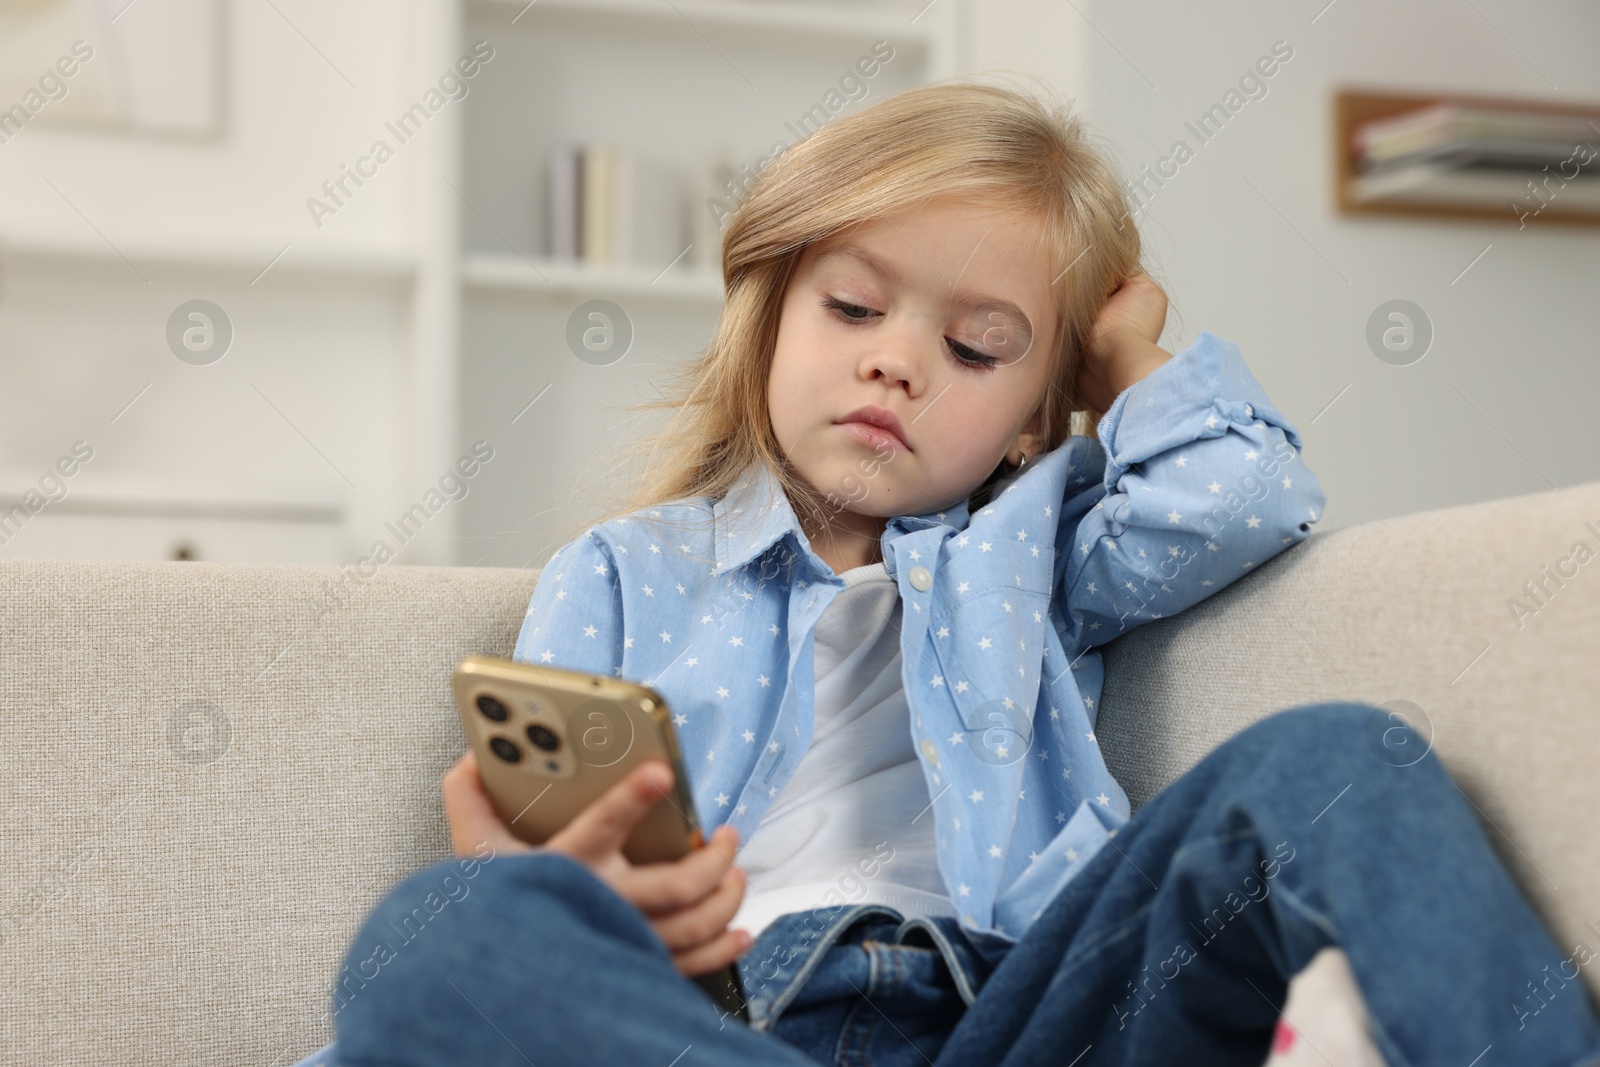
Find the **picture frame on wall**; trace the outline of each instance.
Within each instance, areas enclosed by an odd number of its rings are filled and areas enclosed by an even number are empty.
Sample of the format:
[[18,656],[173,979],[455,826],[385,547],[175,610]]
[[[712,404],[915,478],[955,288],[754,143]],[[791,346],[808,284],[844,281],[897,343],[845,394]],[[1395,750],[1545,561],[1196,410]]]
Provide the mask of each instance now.
[[0,0],[0,146],[34,127],[88,130],[201,140],[221,137],[225,110],[223,68],[225,41],[224,6],[221,0]]

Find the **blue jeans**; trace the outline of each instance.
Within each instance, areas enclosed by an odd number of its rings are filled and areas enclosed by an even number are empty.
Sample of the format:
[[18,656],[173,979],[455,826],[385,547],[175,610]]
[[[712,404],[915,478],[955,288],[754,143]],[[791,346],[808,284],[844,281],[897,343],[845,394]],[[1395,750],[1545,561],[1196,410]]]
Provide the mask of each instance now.
[[[738,961],[751,1009],[749,1024],[724,1015],[679,972],[643,916],[579,863],[554,852],[491,858],[445,903],[438,893],[458,861],[433,865],[402,882],[375,907],[352,942],[336,993],[336,1063],[343,1067],[613,1063],[815,1065],[1258,1065],[1266,1059],[1290,979],[1327,944],[1343,947],[1368,1006],[1375,1043],[1391,1067],[1418,1065],[1551,1067],[1600,1063],[1600,1025],[1580,976],[1519,891],[1440,761],[1370,704],[1321,703],[1272,714],[1227,740],[1147,803],[1100,849],[991,971],[950,919],[910,919],[875,903],[794,913],[775,922]],[[395,946],[375,963],[377,943]]]

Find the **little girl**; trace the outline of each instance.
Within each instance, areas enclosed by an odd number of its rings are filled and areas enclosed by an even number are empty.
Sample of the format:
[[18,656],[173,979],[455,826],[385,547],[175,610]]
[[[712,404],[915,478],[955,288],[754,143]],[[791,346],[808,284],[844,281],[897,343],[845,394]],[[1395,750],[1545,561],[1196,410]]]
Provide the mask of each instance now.
[[[457,856],[407,879],[373,910],[348,955],[359,961],[446,876],[464,888],[374,976],[336,989],[337,1062],[349,1064],[1261,1064],[1292,978],[1325,945],[1343,947],[1368,1005],[1374,1041],[1390,1064],[1586,1064],[1600,1056],[1600,1024],[1584,996],[1557,997],[1529,1019],[1524,986],[1566,957],[1532,913],[1435,755],[1400,766],[1367,738],[1405,734],[1372,705],[1332,702],[1279,711],[1229,739],[1133,815],[1094,735],[1105,642],[1192,605],[1307,537],[1326,497],[1300,459],[1301,440],[1229,343],[1205,332],[1174,356],[1159,347],[1167,300],[1139,268],[1140,244],[1116,179],[1073,120],[1009,88],[947,83],[914,89],[832,122],[761,171],[723,238],[726,305],[708,350],[689,370],[642,497],[565,544],[540,571],[515,658],[640,681],[667,698],[708,846],[675,863],[631,866],[620,844],[671,781],[661,761],[648,761],[538,850],[520,843],[492,812],[470,753],[442,783]],[[749,1018],[727,1016],[689,979],[735,962]]]

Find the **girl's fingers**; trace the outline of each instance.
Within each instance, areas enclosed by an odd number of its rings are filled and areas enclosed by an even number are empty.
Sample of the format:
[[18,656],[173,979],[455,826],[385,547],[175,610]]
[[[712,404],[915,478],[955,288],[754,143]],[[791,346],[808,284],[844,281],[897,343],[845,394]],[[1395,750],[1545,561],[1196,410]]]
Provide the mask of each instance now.
[[609,860],[613,854],[619,854],[629,834],[651,809],[664,798],[672,783],[672,770],[663,759],[650,759],[633,768],[630,773],[588,804],[560,831],[547,841],[549,848],[569,854],[591,868]]
[[475,855],[479,843],[487,842],[498,851],[518,852],[531,850],[531,846],[515,837],[503,823],[484,789],[474,752],[469,749],[441,779],[441,790],[455,856]]
[[737,844],[737,830],[725,823],[715,831],[704,845],[675,861],[632,867],[622,875],[620,893],[648,916],[673,912],[697,903],[715,888],[731,867]]
[[692,977],[711,972],[731,963],[748,947],[743,941],[744,931],[726,930],[720,936],[695,948],[673,955],[674,964],[680,973]]
[[737,912],[744,898],[745,882],[740,871],[732,867],[713,890],[696,903],[671,913],[647,916],[655,932],[672,952],[685,951],[707,942],[725,930]]

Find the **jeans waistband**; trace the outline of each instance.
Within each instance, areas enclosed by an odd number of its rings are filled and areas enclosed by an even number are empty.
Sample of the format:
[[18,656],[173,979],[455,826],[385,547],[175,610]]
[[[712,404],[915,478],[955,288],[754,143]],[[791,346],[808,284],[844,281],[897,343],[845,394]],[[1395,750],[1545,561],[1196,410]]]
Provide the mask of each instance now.
[[908,919],[895,908],[878,902],[824,907],[786,914],[773,921],[737,960],[751,1028],[767,1030],[798,993],[800,987],[836,943],[857,943],[869,937],[895,944],[903,943],[913,931],[922,930],[941,955],[965,1003],[970,1006],[992,968],[965,938],[956,919],[944,916],[918,916]]

